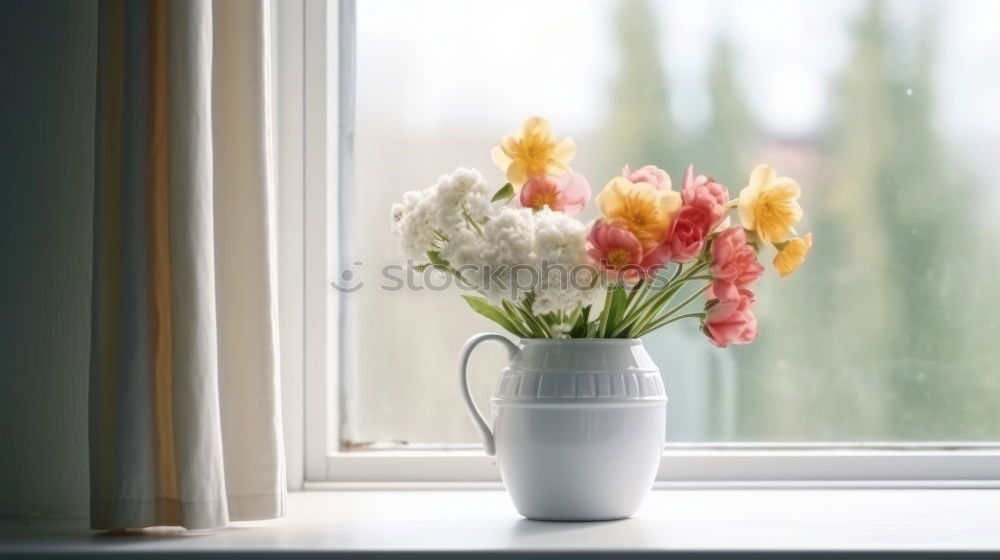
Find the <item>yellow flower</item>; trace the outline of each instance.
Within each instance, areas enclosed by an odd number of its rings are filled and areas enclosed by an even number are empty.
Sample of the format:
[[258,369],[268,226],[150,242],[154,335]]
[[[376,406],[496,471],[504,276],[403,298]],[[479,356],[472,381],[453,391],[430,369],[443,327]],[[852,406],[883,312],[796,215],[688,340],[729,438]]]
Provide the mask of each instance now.
[[522,124],[520,136],[510,135],[503,138],[499,146],[492,148],[491,156],[495,164],[505,173],[507,180],[517,189],[530,178],[546,175],[558,176],[570,170],[568,164],[576,154],[576,144],[569,136],[557,143],[554,132],[548,120],[540,117],[531,117]]
[[786,242],[777,244],[778,252],[773,261],[774,266],[778,270],[780,277],[786,277],[792,274],[804,261],[812,246],[812,234],[808,233],[801,237],[796,237]]
[[646,182],[633,183],[624,177],[616,177],[610,181],[598,195],[595,200],[603,216],[610,222],[624,227],[638,238],[644,249],[649,250],[659,245],[667,235],[673,214],[681,205],[680,194],[671,190],[659,189]]
[[792,178],[778,177],[773,167],[761,163],[752,172],[748,186],[741,191],[738,201],[738,211],[741,222],[744,228],[755,232],[763,242],[772,244],[786,240],[792,233],[792,226],[802,218],[802,210],[797,200],[801,192],[800,186]]

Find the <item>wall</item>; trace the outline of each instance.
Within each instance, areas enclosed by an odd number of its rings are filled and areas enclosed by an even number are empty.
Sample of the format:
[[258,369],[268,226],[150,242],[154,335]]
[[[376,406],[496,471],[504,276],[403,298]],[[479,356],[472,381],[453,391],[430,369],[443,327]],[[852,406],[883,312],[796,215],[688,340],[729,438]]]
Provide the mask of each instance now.
[[0,5],[0,295],[0,515],[86,515],[87,506],[87,371],[89,356],[89,318],[95,76],[97,24],[97,1],[15,0]]

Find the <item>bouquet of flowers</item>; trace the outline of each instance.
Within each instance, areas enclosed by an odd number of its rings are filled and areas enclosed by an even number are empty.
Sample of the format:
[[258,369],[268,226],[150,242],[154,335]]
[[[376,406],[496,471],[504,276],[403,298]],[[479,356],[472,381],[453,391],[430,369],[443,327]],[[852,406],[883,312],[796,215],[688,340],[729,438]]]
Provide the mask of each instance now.
[[[518,133],[504,137],[491,154],[508,181],[499,190],[491,189],[478,171],[461,167],[424,190],[408,192],[392,209],[392,228],[404,252],[420,271],[428,270],[453,276],[463,288],[478,293],[464,296],[471,308],[521,338],[636,338],[671,323],[695,318],[710,341],[718,347],[752,342],[757,333],[752,286],[765,272],[758,253],[769,245],[777,251],[772,263],[782,277],[790,275],[804,260],[812,245],[812,234],[798,235],[793,228],[802,216],[799,185],[793,179],[778,176],[772,166],[760,164],[751,171],[748,185],[732,200],[726,186],[688,166],[677,192],[668,173],[650,164],[633,171],[627,166],[606,184],[594,201],[600,216],[587,225],[575,218],[591,200],[591,189],[586,177],[569,169],[577,147],[570,137],[558,141],[548,120],[535,116],[525,121]],[[730,215],[735,209],[739,225],[732,225]]]

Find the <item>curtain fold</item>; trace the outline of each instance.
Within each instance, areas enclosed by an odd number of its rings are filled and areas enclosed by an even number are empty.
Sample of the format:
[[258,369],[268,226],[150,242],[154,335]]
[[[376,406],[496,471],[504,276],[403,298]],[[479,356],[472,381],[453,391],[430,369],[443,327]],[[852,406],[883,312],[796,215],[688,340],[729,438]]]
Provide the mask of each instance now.
[[271,150],[267,0],[154,0],[134,2],[104,0],[100,3],[94,222],[94,263],[90,391],[91,520],[94,530],[179,525],[194,529],[224,526],[229,521],[283,516],[285,493],[277,349],[272,157]]

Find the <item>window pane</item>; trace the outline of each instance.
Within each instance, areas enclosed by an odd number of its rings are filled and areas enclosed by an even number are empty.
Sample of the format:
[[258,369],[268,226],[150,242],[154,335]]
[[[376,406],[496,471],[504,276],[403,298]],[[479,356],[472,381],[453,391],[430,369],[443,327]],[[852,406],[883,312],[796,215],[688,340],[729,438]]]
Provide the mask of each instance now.
[[[676,182],[689,161],[738,193],[754,163],[767,162],[801,182],[806,215],[803,229],[814,232],[817,243],[805,267],[780,284],[771,270],[759,289],[760,337],[750,346],[717,351],[690,323],[673,325],[645,338],[670,393],[667,434],[670,441],[875,441],[1000,440],[1000,281],[1000,232],[993,218],[1000,209],[995,159],[1000,150],[1000,73],[991,70],[1000,58],[1000,37],[992,27],[1000,13],[996,2],[755,1],[743,2],[516,0],[503,1],[367,0],[358,3],[356,156],[349,222],[341,224],[353,273],[366,285],[344,298],[352,310],[342,328],[349,333],[344,362],[345,438],[353,442],[459,443],[477,441],[456,389],[456,352],[471,334],[498,329],[469,310],[457,291],[381,290],[383,267],[404,261],[389,231],[389,207],[407,190],[422,188],[459,166],[476,167],[498,188],[504,181],[488,151],[528,115],[544,115],[579,144],[573,168],[587,175],[596,191],[624,165],[654,164],[670,170]],[[493,347],[477,354],[473,376],[478,401],[486,405],[504,353]]]

